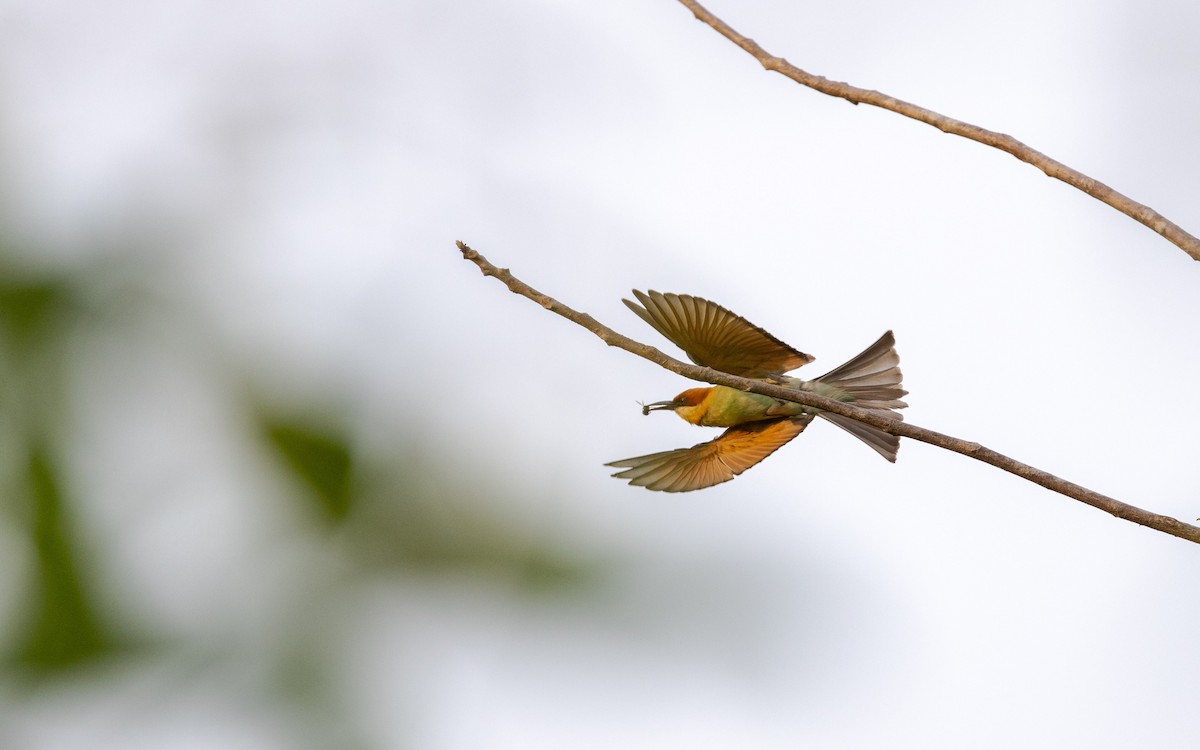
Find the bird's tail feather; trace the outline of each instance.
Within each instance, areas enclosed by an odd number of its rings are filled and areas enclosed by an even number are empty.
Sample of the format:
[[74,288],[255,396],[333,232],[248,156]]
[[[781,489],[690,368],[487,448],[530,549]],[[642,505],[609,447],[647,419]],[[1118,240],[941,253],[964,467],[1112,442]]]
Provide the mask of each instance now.
[[[844,364],[815,380],[845,393],[849,401],[860,407],[887,411],[898,420],[904,417],[894,411],[908,406],[902,399],[908,392],[901,387],[902,375],[899,365],[899,357],[894,348],[895,342],[892,331],[888,331],[877,341],[861,353]],[[877,428],[840,415],[822,411],[820,416],[857,437],[890,461],[895,462],[899,438]]]

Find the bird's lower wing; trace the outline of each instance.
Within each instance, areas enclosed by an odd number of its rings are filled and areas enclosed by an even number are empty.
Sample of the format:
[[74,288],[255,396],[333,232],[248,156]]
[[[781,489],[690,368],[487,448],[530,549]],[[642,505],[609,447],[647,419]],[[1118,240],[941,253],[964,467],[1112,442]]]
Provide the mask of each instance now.
[[682,492],[700,489],[728,481],[760,462],[802,432],[811,420],[811,415],[792,418],[760,421],[731,427],[716,439],[690,447],[612,462],[605,465],[625,469],[612,476],[629,480],[629,484],[657,491]]

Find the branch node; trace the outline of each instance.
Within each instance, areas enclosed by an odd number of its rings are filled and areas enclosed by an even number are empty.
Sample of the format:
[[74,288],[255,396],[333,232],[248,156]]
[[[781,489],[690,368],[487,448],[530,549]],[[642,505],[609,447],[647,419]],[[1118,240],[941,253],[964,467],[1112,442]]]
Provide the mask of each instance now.
[[[768,55],[763,55],[759,60],[765,70],[776,72],[782,72],[790,66],[785,58]],[[749,40],[752,44],[754,40]]]

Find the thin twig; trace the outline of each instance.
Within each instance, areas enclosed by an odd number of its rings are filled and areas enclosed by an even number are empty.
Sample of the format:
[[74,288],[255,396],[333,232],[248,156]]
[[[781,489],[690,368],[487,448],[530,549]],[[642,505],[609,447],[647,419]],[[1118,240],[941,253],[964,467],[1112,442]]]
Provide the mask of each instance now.
[[644,358],[686,378],[740,389],[837,413],[879,428],[892,434],[917,440],[979,460],[1123,519],[1200,544],[1200,529],[1171,517],[1150,512],[1093,491],[1008,457],[977,443],[956,438],[886,416],[882,413],[823,397],[816,394],[735,376],[715,370],[678,361],[655,348],[632,340],[601,324],[588,314],[579,312],[536,290],[513,276],[508,269],[496,267],[460,240],[457,244],[465,259],[475,263],[485,276],[495,277],[510,290],[579,325],[596,335],[605,343]]
[[694,0],[678,0],[700,20],[756,58],[765,69],[779,73],[798,83],[830,96],[842,98],[855,104],[867,104],[894,112],[953,134],[996,148],[1040,169],[1047,175],[1073,186],[1147,226],[1180,248],[1195,260],[1200,260],[1200,240],[1149,207],[1135,201],[1101,182],[1081,173],[1009,136],[942,115],[936,112],[873,90],[864,89],[811,74],[790,64],[786,59],[771,55],[751,39],[743,36]]

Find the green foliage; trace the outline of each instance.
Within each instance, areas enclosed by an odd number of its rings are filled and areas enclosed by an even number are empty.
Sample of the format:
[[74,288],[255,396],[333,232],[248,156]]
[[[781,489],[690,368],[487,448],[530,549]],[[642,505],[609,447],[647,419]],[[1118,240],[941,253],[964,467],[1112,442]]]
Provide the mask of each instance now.
[[34,674],[68,669],[113,650],[116,640],[103,625],[79,571],[79,557],[72,533],[72,518],[46,451],[39,446],[35,448],[30,458],[27,473],[30,536],[35,552],[25,605],[22,609],[23,623],[8,660]]
[[323,519],[341,525],[347,554],[366,568],[437,572],[455,570],[505,578],[530,592],[565,591],[588,583],[595,563],[575,559],[556,545],[529,538],[529,531],[509,516],[512,501],[454,475],[443,456],[428,454],[418,446],[397,444],[393,463],[359,459],[339,429],[319,425],[328,421],[316,416],[270,416],[260,418],[260,432],[305,490],[296,497],[314,501]]
[[[523,595],[569,595],[587,587],[605,567],[530,526],[513,512],[522,505],[497,488],[506,485],[485,471],[463,477],[452,446],[438,446],[434,431],[398,424],[385,455],[359,449],[360,435],[339,424],[336,397],[319,391],[284,407],[272,398],[245,398],[244,384],[231,366],[232,377],[216,384],[222,397],[240,402],[251,430],[295,484],[292,495],[328,533],[292,537],[349,565],[331,565],[326,571],[338,584],[325,589],[320,572],[292,605],[307,613],[281,630],[280,694],[309,713],[338,713],[322,656],[329,640],[338,638],[328,604],[358,582],[389,576],[427,575],[430,582],[479,578]],[[119,604],[123,599],[105,600],[104,591],[120,591],[125,582],[102,579],[97,564],[112,552],[81,542],[89,537],[77,511],[92,500],[87,484],[71,487],[64,480],[63,465],[71,461],[69,433],[74,410],[65,383],[86,383],[89,373],[68,371],[80,362],[71,347],[93,332],[122,335],[111,328],[138,320],[135,316],[112,316],[105,303],[128,301],[96,293],[99,274],[29,276],[9,268],[0,256],[0,444],[6,449],[0,456],[0,520],[25,541],[24,579],[13,609],[3,612],[6,641],[0,645],[0,662],[19,676],[70,680],[75,671],[105,658],[129,656],[144,636],[168,644],[172,634],[157,632]],[[421,441],[405,440],[415,432],[424,436]]]
[[67,278],[51,276],[31,278],[0,266],[0,349],[3,378],[0,389],[0,434],[11,449],[7,493],[12,518],[22,525],[31,553],[12,640],[6,646],[5,661],[26,673],[36,675],[66,671],[112,651],[117,641],[103,622],[81,560],[71,502],[62,489],[61,472],[54,459],[56,413],[64,398],[61,367],[76,292]]
[[3,326],[6,341],[15,357],[20,357],[39,345],[47,343],[49,326],[70,306],[71,294],[67,284],[57,280],[15,281],[11,279],[0,281],[0,326]]
[[267,438],[299,479],[309,488],[321,511],[329,520],[342,521],[348,514],[352,506],[351,477],[353,462],[351,452],[345,440],[331,431],[294,422],[267,418],[263,422],[262,428]]

